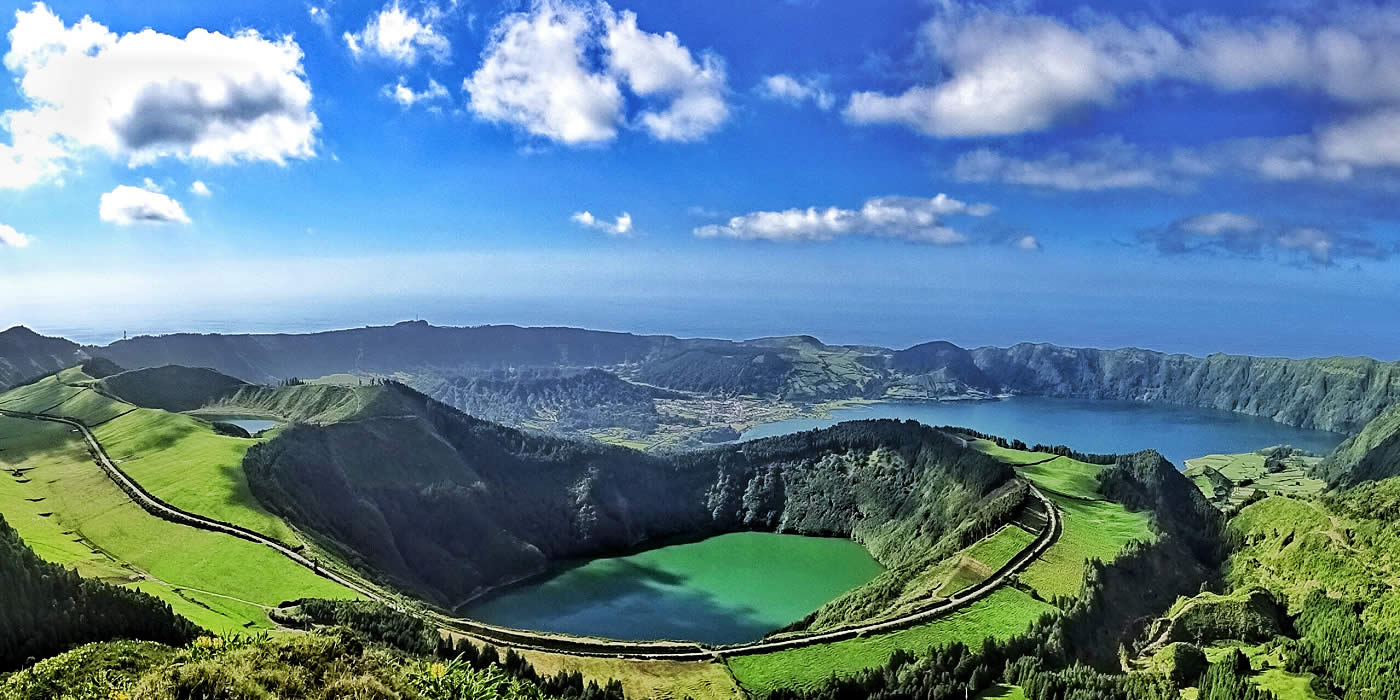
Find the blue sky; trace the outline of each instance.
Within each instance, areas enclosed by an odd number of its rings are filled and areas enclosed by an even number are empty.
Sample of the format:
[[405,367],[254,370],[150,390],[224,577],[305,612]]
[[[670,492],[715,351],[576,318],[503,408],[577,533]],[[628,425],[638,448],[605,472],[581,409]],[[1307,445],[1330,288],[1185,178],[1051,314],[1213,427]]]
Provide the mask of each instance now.
[[281,330],[384,322],[420,314],[442,323],[525,322],[730,337],[811,331],[830,341],[905,344],[941,337],[969,346],[1027,341],[1291,355],[1361,354],[1400,359],[1400,335],[1379,323],[1400,300],[1395,204],[1400,170],[1400,8],[1352,3],[1159,3],[1126,11],[1119,4],[793,1],[639,2],[292,2],[154,3],[117,1],[0,4],[7,82],[0,95],[0,320],[99,340],[124,330]]

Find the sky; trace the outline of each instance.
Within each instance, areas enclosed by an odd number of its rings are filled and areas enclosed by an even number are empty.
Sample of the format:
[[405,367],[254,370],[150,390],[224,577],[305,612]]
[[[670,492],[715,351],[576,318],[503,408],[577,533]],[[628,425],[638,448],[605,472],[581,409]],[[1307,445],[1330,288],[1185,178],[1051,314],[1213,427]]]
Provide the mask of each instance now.
[[1400,6],[1342,2],[979,3],[911,0],[513,1],[433,0],[180,3],[51,1],[0,4],[4,83],[0,88],[0,322],[101,343],[127,332],[321,330],[421,317],[444,325],[507,322],[728,337],[812,333],[827,341],[901,346],[941,338],[967,346],[1021,342],[1298,356],[1348,354],[1400,360],[1400,334],[1389,321],[1400,302]]

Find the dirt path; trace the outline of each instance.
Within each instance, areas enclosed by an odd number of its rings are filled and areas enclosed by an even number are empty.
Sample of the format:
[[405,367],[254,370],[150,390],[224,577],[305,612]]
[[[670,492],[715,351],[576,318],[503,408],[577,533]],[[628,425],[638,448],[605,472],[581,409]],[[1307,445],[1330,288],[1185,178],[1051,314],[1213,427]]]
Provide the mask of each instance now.
[[[944,616],[989,595],[1041,556],[1058,538],[1062,527],[1056,506],[1033,484],[1028,484],[1032,494],[1042,502],[1047,514],[1047,524],[1031,544],[986,580],[957,593],[948,601],[889,620],[847,627],[823,633],[783,640],[718,647],[689,642],[640,642],[560,636],[488,625],[472,620],[447,616],[429,611],[423,616],[446,631],[470,636],[501,646],[564,654],[649,660],[710,661],[723,657],[769,653],[895,631]],[[95,455],[99,465],[117,485],[148,512],[168,521],[232,536],[267,546],[302,566],[368,599],[398,610],[404,610],[396,601],[327,569],[279,541],[239,526],[214,520],[176,508],[153,496],[117,467],[88,427],[74,419],[0,409],[0,416],[61,423],[79,430]]]

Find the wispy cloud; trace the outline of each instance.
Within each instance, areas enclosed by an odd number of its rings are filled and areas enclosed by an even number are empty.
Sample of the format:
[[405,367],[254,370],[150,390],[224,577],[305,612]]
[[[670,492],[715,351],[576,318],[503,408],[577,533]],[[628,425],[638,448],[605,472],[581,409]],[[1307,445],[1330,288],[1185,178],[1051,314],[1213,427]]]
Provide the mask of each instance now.
[[1311,226],[1287,225],[1269,222],[1254,216],[1227,211],[1220,211],[1179,219],[1164,227],[1143,231],[1138,234],[1138,240],[1164,254],[1179,255],[1202,253],[1224,254],[1245,257],[1273,256],[1285,262],[1315,266],[1330,266],[1346,260],[1386,260],[1397,251],[1393,247],[1363,236],[1342,234]]
[[759,95],[767,99],[798,105],[810,101],[822,110],[829,110],[835,105],[836,97],[825,87],[825,79],[820,76],[810,76],[798,78],[785,74],[776,74],[764,77],[759,83],[756,89]]
[[633,221],[631,215],[625,211],[619,215],[611,222],[597,218],[591,212],[584,210],[571,215],[570,220],[581,226],[595,230],[601,231],[611,236],[630,236],[633,232]]
[[969,204],[940,193],[932,198],[900,197],[882,197],[869,199],[858,209],[847,209],[833,206],[775,211],[758,211],[734,217],[724,224],[701,226],[692,231],[699,238],[724,238],[748,240],[800,241],[824,241],[846,236],[889,238],[944,245],[966,243],[967,235],[945,224],[943,218],[953,216],[988,216],[995,210],[990,204]]

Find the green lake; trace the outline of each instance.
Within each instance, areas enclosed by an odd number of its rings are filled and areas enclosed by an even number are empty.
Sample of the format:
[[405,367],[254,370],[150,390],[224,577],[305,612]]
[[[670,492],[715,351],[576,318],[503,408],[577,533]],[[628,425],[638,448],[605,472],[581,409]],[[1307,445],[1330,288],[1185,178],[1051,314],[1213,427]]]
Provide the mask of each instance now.
[[880,574],[883,568],[859,545],[850,540],[761,533],[733,533],[690,543],[666,546],[623,557],[597,559],[507,589],[469,605],[458,612],[484,622],[524,629],[631,640],[674,639],[720,644],[751,641],[799,619],[830,600]]

